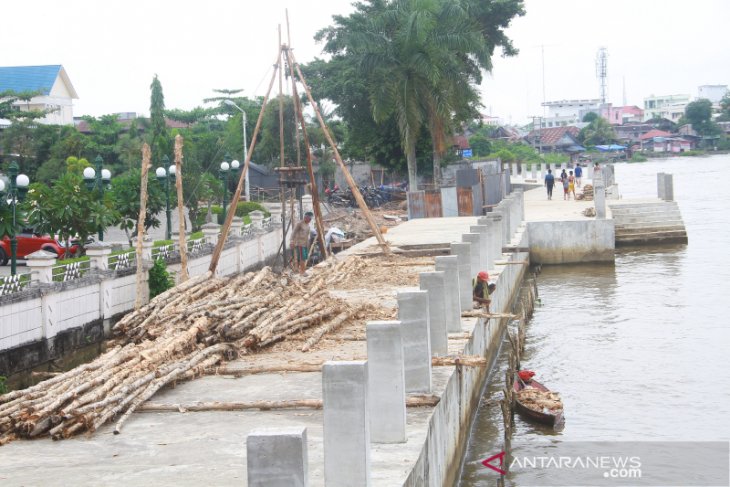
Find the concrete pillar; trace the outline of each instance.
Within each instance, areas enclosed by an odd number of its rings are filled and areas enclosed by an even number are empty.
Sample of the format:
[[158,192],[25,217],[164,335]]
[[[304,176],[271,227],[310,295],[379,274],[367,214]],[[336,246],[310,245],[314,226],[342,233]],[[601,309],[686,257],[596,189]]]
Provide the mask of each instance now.
[[[152,238],[148,236],[144,236],[142,243],[142,257],[143,261],[151,262],[153,260],[152,253],[153,245],[154,247],[154,242]],[[212,223],[203,225],[204,228],[207,225],[214,225],[218,228],[218,225]],[[216,239],[217,242],[217,236]]]
[[444,271],[445,277],[445,297],[446,311],[445,309],[447,333],[457,333],[461,332],[461,314],[460,291],[458,260],[458,256],[437,256],[435,259],[435,271]]
[[665,201],[674,201],[673,180],[673,174],[666,173],[664,176],[665,182]]
[[243,218],[236,216],[234,216],[232,220],[231,227],[231,233],[233,236],[240,237],[243,235],[243,230],[245,224]]
[[255,429],[250,432],[246,440],[247,452],[247,487],[305,487],[309,486],[308,475],[307,436],[305,426],[285,428]]
[[547,167],[546,163],[542,162],[541,164],[540,162],[540,168],[541,174],[540,172],[541,180],[544,180],[544,178],[547,173]]
[[589,163],[585,169],[585,171],[587,179],[592,181],[594,173],[594,167],[593,165]]
[[661,172],[657,174],[657,195],[659,199],[664,200],[665,198],[666,190],[665,185],[665,181],[664,177],[665,173]]
[[41,250],[39,250],[26,256],[26,266],[31,269],[31,279],[35,280],[41,283],[49,284],[53,282],[52,273],[52,267],[56,264],[57,254],[48,252]]
[[487,234],[488,228],[484,225],[477,225],[473,226],[470,226],[470,233],[479,234],[480,238],[480,263],[479,265],[481,271],[487,269],[489,257],[488,258],[489,250],[487,246],[488,240]]
[[307,194],[306,194],[302,196],[302,205],[304,213],[309,212],[313,212],[313,200],[311,195]]
[[431,350],[429,326],[429,312],[428,291],[410,291],[397,293],[398,311],[398,320],[400,321],[403,344],[405,392],[431,393],[432,381],[432,373]]
[[525,198],[524,200],[525,194],[523,188],[519,188],[515,190],[516,198],[519,210],[518,213],[519,220],[519,224],[524,223],[525,215]]
[[400,321],[373,321],[366,324],[368,368],[368,393],[370,424],[370,438],[372,443],[399,443],[407,441],[405,429],[406,419],[403,340]]
[[202,231],[204,236],[205,242],[209,244],[216,245],[218,241],[220,232],[220,225],[210,222],[212,223],[207,223],[202,226]]
[[346,485],[351,486],[370,486],[370,421],[368,407],[368,370],[366,361],[350,361],[348,362],[326,362],[322,368],[323,394],[323,429],[325,485],[332,486]]
[[256,229],[263,229],[263,223],[264,213],[259,210],[255,210],[248,213],[251,220],[252,226]]
[[108,261],[112,250],[111,244],[103,242],[94,242],[85,247],[86,254],[90,259],[90,265],[92,269],[96,269],[101,271],[105,271],[109,269],[109,265]]
[[606,219],[606,198],[605,191],[604,182],[602,178],[599,177],[594,180],[594,203],[596,214],[596,219]]
[[[498,206],[492,213],[501,217],[501,238],[502,236],[501,245],[502,247],[506,246],[511,240],[510,231],[509,211],[507,211],[506,204],[503,199]],[[500,255],[501,253],[501,247],[500,249]]]
[[[486,266],[483,270],[493,269],[496,256],[495,251],[495,240],[498,239],[501,246],[501,236],[496,230],[497,224],[501,229],[501,225],[488,215],[479,219],[479,224],[487,227],[487,230],[485,234],[487,238],[486,244],[487,254],[487,262]],[[470,309],[472,305],[470,302]]]
[[[451,243],[451,254],[457,256],[458,260],[459,285],[460,293],[460,305],[461,311],[472,310],[472,294],[471,279],[474,277],[471,272],[471,244],[467,243]],[[487,235],[489,239],[489,233]]]
[[533,162],[532,164],[531,162],[531,177],[533,180],[537,179],[537,164]]
[[470,264],[471,270],[469,275],[473,278],[481,269],[481,251],[482,253],[481,244],[481,235],[476,233],[468,233],[466,234],[462,234],[462,241],[470,244]]
[[494,261],[502,258],[503,237],[502,234],[503,229],[502,222],[502,213],[494,211],[486,216],[487,219],[493,220],[493,227],[489,230],[493,235],[491,240],[493,245],[493,251],[489,253],[492,257],[490,269],[494,267]]
[[514,163],[511,163],[511,176],[516,177],[518,176],[518,166],[516,162],[512,162]]
[[420,288],[422,290],[428,291],[429,311],[429,326],[431,347],[431,351],[433,355],[443,356],[448,354],[448,334],[446,326],[446,314],[445,280],[445,272],[424,272],[419,274]]
[[280,203],[267,203],[267,207],[272,219],[272,223],[278,224],[282,223],[282,212]]

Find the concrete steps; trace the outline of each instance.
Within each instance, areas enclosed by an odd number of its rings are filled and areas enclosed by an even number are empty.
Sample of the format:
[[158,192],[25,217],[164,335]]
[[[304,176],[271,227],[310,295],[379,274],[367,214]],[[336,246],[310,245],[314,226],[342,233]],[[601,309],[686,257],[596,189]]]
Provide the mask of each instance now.
[[676,202],[660,202],[621,203],[609,204],[615,225],[615,240],[616,246],[629,245],[649,245],[661,243],[687,243],[688,239],[685,226],[683,222],[679,208]]

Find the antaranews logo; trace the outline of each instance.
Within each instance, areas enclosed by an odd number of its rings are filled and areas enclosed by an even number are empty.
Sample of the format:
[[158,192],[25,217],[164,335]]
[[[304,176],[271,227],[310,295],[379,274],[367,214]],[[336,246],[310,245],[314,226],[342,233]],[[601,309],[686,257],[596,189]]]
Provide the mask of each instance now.
[[[722,485],[730,486],[730,443],[726,441],[682,442],[597,442],[565,442],[522,445],[508,455],[502,451],[481,461],[482,465],[488,470],[488,475],[506,475],[508,471],[521,484],[527,484],[539,487],[568,487],[589,485],[610,487],[621,486],[705,487]],[[693,465],[692,471],[687,471],[686,465]]]

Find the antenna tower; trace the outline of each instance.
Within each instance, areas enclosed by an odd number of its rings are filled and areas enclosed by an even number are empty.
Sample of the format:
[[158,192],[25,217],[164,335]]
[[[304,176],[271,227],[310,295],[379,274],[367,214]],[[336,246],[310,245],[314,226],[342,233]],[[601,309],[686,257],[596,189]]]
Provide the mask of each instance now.
[[598,51],[596,58],[596,75],[599,80],[601,104],[605,104],[607,99],[608,92],[607,81],[607,59],[608,57],[607,48],[601,47]]

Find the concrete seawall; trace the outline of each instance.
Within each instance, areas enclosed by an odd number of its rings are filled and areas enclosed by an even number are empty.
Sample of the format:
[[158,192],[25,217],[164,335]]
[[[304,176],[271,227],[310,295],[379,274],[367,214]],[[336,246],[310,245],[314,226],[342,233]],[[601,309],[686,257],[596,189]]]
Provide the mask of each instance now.
[[614,262],[615,234],[613,220],[585,220],[542,222],[529,222],[527,225],[530,255],[530,263],[535,264],[555,264],[601,262]]

